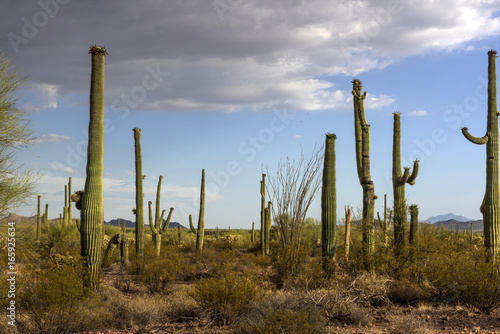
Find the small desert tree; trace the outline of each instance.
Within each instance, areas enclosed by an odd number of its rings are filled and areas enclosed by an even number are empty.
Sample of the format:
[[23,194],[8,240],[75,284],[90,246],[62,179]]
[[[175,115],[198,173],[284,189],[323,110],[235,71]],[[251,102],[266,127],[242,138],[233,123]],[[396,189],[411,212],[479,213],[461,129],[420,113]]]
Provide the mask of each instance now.
[[323,149],[316,150],[316,147],[309,158],[305,157],[302,150],[300,160],[296,161],[289,158],[281,159],[278,165],[276,174],[272,175],[267,167],[268,183],[268,194],[273,204],[272,209],[273,219],[278,230],[283,248],[291,251],[292,255],[299,249],[301,238],[303,228],[309,206],[318,193],[321,180],[318,176],[321,170],[323,158]]
[[17,107],[17,100],[11,96],[20,86],[23,82],[11,68],[9,61],[0,55],[0,215],[4,215],[11,209],[16,206],[26,203],[34,193],[34,189],[35,185],[38,180],[38,176],[30,171],[20,171],[20,167],[15,162],[14,154],[16,150],[25,148],[33,141],[32,137],[33,133],[30,127],[30,122],[26,113]]

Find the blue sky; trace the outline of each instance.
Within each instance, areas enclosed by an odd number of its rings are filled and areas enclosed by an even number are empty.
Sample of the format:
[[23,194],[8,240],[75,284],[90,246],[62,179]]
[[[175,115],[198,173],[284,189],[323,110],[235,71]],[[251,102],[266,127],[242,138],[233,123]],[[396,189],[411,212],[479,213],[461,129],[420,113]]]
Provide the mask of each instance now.
[[[259,221],[261,168],[267,166],[272,176],[281,157],[299,158],[302,147],[306,156],[323,144],[325,133],[336,133],[338,218],[342,217],[344,205],[361,206],[362,192],[356,173],[351,79],[360,78],[368,95],[365,105],[367,122],[371,125],[371,173],[379,199],[375,211],[382,211],[384,193],[392,201],[391,167],[393,111],[402,112],[402,163],[409,166],[415,157],[421,160],[419,175],[414,186],[406,186],[407,203],[420,205],[420,219],[451,212],[480,220],[479,208],[485,189],[485,147],[473,145],[463,137],[459,128],[466,125],[474,136],[483,136],[486,129],[487,50],[500,48],[500,1],[331,1],[321,0],[307,1],[186,0],[164,2],[43,0],[39,1],[6,1],[0,7],[1,50],[21,76],[28,76],[25,86],[18,92],[19,106],[28,112],[38,140],[28,151],[19,152],[17,162],[44,174],[38,188],[43,204],[49,203],[49,218],[57,218],[63,207],[64,186],[71,175],[74,191],[83,188],[85,175],[90,69],[89,45],[104,45],[109,53],[106,59],[106,129],[104,171],[105,219],[123,218],[133,220],[132,210],[135,206],[133,127],[142,128],[142,137],[145,202],[154,200],[158,176],[163,174],[162,209],[176,208],[171,219],[187,226],[189,213],[197,218],[201,169],[207,169],[206,227],[247,228]],[[308,216],[320,218],[320,197],[312,203]],[[35,212],[35,198],[31,206],[21,208],[18,213],[29,216]]]

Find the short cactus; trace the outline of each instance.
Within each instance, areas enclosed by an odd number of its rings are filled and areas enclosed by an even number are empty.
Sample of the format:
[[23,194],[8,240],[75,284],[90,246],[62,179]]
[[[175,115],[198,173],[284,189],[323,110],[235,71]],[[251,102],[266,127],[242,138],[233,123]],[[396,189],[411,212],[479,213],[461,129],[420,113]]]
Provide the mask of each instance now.
[[161,183],[163,178],[164,177],[160,175],[157,187],[156,201],[155,216],[154,223],[152,216],[152,203],[150,200],[148,203],[149,221],[149,225],[152,232],[152,236],[155,248],[158,256],[160,255],[161,245],[161,236],[168,228],[170,221],[174,208],[170,208],[170,210],[166,221],[163,225],[163,219],[165,212],[165,210],[162,211],[160,216],[160,201]]
[[200,202],[199,215],[197,231],[196,246],[197,252],[201,252],[203,248],[204,232],[204,225],[205,203],[205,169],[203,169],[202,172],[201,184],[200,197]]

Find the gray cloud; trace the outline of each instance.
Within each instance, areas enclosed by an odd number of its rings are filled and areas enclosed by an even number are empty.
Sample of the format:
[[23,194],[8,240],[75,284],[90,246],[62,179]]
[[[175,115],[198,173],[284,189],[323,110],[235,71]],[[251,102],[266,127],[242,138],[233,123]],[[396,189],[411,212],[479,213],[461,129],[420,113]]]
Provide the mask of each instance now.
[[[234,111],[242,108],[261,109],[285,101],[292,107],[299,109],[324,109],[339,105],[343,92],[335,88],[335,76],[340,74],[352,77],[375,68],[382,68],[405,57],[435,50],[448,50],[465,46],[470,42],[500,34],[500,20],[495,16],[500,8],[497,1],[433,1],[415,0],[406,2],[390,1],[341,1],[313,0],[305,2],[286,0],[272,2],[260,0],[226,2],[237,4],[220,16],[211,1],[193,0],[159,2],[122,0],[98,1],[42,0],[41,2],[7,1],[0,9],[4,17],[0,21],[1,48],[22,75],[29,75],[29,82],[38,87],[57,87],[56,97],[88,92],[90,59],[86,49],[93,44],[105,45],[109,52],[106,71],[106,100],[109,106],[145,110],[219,110]],[[146,95],[138,95],[146,80],[152,80],[148,68],[166,73],[153,89],[144,90]],[[57,101],[49,99],[37,107],[57,107]]]

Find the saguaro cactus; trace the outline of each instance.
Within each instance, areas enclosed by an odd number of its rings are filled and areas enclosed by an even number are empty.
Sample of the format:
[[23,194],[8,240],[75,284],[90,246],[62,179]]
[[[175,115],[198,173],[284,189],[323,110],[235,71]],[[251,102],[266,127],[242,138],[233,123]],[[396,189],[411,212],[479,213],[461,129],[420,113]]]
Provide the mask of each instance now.
[[201,252],[203,248],[204,232],[204,224],[205,202],[205,169],[203,169],[202,172],[201,184],[200,197],[200,202],[199,215],[197,231],[196,248],[198,252]]
[[336,198],[336,170],[335,139],[337,138],[335,134],[326,134],[323,172],[321,202],[321,222],[322,232],[321,236],[322,248],[322,256],[324,260],[323,265],[324,269],[327,274],[333,274],[333,261],[335,260],[336,242],[337,201]]
[[255,222],[252,222],[251,240],[251,243],[254,243],[255,241]]
[[67,206],[68,206],[68,220],[69,224],[72,224],[72,207],[71,203],[72,187],[71,183],[73,178],[69,177],[68,186]]
[[410,247],[414,245],[417,237],[419,224],[418,219],[418,215],[419,211],[417,205],[410,205],[409,209],[410,213],[410,228],[409,239]]
[[104,135],[104,74],[106,50],[102,47],[96,46],[92,46],[89,51],[91,55],[92,60],[91,83],[90,88],[89,129],[87,155],[86,177],[84,193],[81,202],[81,254],[84,258],[89,275],[85,279],[85,285],[94,290],[98,289],[99,273],[102,252],[103,228],[104,217],[103,212],[103,183],[102,179],[103,173]]
[[260,237],[261,241],[261,251],[262,255],[266,255],[265,246],[265,239],[266,219],[265,214],[266,202],[265,193],[266,189],[265,186],[265,182],[266,174],[262,174],[262,179],[260,183],[261,205],[261,233]]
[[370,173],[370,125],[366,123],[364,107],[364,100],[366,97],[366,92],[362,93],[362,84],[360,80],[354,78],[352,91],[354,108],[355,130],[355,142],[357,169],[359,181],[363,191],[362,231],[363,249],[363,254],[366,270],[373,271],[374,237],[374,208],[377,197],[375,194],[374,185]]
[[271,215],[272,203],[273,202],[269,201],[267,206],[264,210],[265,215],[264,232],[264,254],[269,256],[270,250],[269,244],[270,240],[270,231],[272,223]]
[[132,129],[134,133],[135,151],[135,164],[136,178],[135,182],[136,188],[136,206],[135,210],[136,222],[135,236],[136,248],[136,252],[141,262],[144,258],[144,232],[143,187],[142,162],[141,143],[140,139],[141,135],[141,129],[137,128]]
[[346,207],[345,205],[345,243],[344,256],[345,260],[348,260],[349,255],[350,243],[350,235],[351,221],[353,210],[352,206],[347,205]]
[[410,167],[405,167],[403,173],[401,166],[401,147],[400,143],[401,139],[401,130],[400,113],[396,112],[394,113],[393,138],[393,161],[392,176],[394,200],[394,249],[396,255],[401,255],[405,246],[405,229],[407,221],[407,214],[405,188],[406,183],[413,185],[418,174],[419,166],[419,161],[415,160],[413,164],[413,170],[410,175]]
[[149,222],[150,227],[152,232],[152,236],[155,248],[158,256],[160,255],[161,245],[161,236],[168,228],[170,221],[174,208],[170,208],[170,210],[166,221],[164,225],[162,226],[165,210],[162,211],[160,216],[160,201],[161,183],[163,178],[164,177],[160,175],[157,188],[156,200],[155,215],[155,219],[153,223],[152,210],[151,208],[152,204],[151,200],[148,202]]
[[462,128],[463,135],[471,142],[475,144],[486,144],[486,191],[479,211],[483,214],[484,232],[485,239],[484,244],[496,261],[500,248],[499,244],[500,230],[500,212],[499,208],[500,204],[499,181],[499,140],[497,98],[496,75],[496,51],[490,50],[488,53],[488,87],[487,89],[488,95],[487,126],[486,135],[480,138],[472,136],[466,127]]

